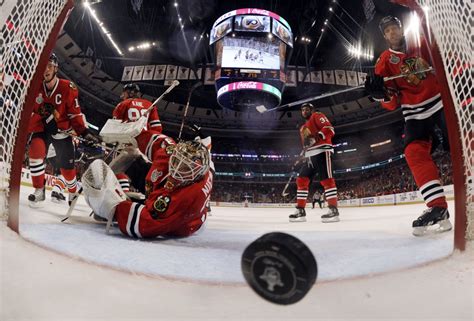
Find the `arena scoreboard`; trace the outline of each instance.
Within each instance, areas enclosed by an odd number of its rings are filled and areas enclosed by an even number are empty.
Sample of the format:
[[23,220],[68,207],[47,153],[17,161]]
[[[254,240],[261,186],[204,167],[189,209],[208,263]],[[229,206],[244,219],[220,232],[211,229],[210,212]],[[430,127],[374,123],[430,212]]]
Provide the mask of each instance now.
[[253,109],[260,104],[268,108],[279,106],[286,79],[286,59],[293,46],[293,36],[290,26],[287,21],[275,13],[265,10],[254,8],[245,8],[231,11],[218,18],[213,25],[210,35],[210,43],[214,48],[216,68],[215,72],[217,100],[222,107],[234,110],[244,111],[249,108]]

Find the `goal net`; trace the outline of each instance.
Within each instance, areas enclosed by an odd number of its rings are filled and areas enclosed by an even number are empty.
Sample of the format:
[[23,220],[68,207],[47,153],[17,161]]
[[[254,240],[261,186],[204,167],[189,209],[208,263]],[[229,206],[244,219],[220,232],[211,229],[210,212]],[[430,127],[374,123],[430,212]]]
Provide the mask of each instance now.
[[466,240],[473,240],[474,236],[474,111],[473,107],[474,99],[474,36],[473,32],[474,18],[474,3],[470,0],[396,0],[397,3],[408,6],[421,16],[430,41],[433,63],[442,87],[442,93],[450,140],[455,190],[455,208],[456,214],[455,247],[464,249]]
[[10,1],[1,1],[0,20],[1,29],[0,46],[0,214],[4,216],[8,215],[8,223],[14,230],[18,231],[18,196],[22,164],[24,156],[27,135],[28,123],[33,105],[34,97],[41,83],[43,71],[49,56],[53,48],[58,34],[72,6],[72,0],[12,0]]

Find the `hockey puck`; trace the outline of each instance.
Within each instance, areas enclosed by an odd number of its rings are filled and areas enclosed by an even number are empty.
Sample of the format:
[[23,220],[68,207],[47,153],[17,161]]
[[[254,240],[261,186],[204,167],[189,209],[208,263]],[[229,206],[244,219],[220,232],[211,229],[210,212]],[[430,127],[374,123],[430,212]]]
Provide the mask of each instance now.
[[284,305],[296,303],[306,295],[316,281],[317,275],[317,263],[311,251],[305,244],[295,237],[281,232],[272,232],[262,236],[250,244],[245,250],[242,255],[241,266],[244,277],[247,282],[254,291],[265,299],[275,303]]

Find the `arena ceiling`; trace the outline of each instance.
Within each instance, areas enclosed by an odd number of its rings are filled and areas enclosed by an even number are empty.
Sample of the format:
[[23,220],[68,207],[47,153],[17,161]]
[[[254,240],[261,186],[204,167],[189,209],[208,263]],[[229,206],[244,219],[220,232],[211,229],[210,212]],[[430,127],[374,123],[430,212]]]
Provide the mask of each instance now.
[[[152,64],[177,64],[191,67],[213,62],[213,54],[210,48],[208,35],[214,21],[224,13],[239,8],[252,7],[270,10],[285,18],[289,23],[296,39],[294,48],[288,61],[289,65],[303,66],[308,63],[311,68],[322,69],[369,70],[375,61],[352,58],[347,52],[346,44],[360,42],[371,46],[375,57],[385,46],[376,26],[379,18],[391,12],[398,12],[402,10],[385,0],[356,1],[350,0],[311,0],[259,0],[255,1],[231,0],[88,0],[91,6],[123,54],[119,54],[88,11],[83,1],[76,1],[76,5],[64,29],[85,52],[88,47],[94,59],[101,58],[102,68],[111,78],[102,81],[120,81],[123,67],[127,65]],[[295,88],[287,88],[284,93],[282,104],[333,90],[329,85],[304,84]],[[209,108],[221,108],[217,105],[214,86],[204,86],[195,91],[191,105]],[[363,91],[358,91],[343,95],[339,95],[320,103],[325,106],[359,99],[365,95]],[[144,83],[140,85],[145,93],[155,97],[160,95],[164,89],[162,85]],[[178,103],[184,103],[189,87],[185,84],[167,98]],[[156,43],[148,50],[136,50],[132,52],[127,49],[136,46],[144,42]],[[373,3],[373,12],[367,14],[363,3]],[[310,38],[310,43],[300,41],[303,37]],[[323,24],[327,20],[329,24]]]

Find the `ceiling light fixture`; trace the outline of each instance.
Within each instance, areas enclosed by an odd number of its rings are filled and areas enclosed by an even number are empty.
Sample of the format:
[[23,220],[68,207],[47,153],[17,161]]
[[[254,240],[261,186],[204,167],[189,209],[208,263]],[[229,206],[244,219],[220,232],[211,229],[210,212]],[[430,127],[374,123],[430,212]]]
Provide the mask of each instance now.
[[115,49],[120,56],[123,56],[123,53],[113,39],[109,31],[105,28],[103,23],[98,17],[95,10],[92,9],[91,5],[88,1],[84,1],[83,6],[88,10],[90,14],[94,19],[100,28],[101,30],[108,39]]

